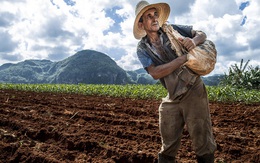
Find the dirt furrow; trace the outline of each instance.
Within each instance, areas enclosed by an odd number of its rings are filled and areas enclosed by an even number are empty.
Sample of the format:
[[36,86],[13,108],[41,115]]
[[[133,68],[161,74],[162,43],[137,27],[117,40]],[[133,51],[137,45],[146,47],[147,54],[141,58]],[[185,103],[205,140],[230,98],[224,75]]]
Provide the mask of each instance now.
[[[161,141],[158,124],[158,107],[161,101],[103,97],[96,97],[80,95],[66,94],[41,93],[7,90],[0,90],[0,162],[69,162],[122,163],[157,162],[157,154],[160,149]],[[216,162],[260,162],[260,140],[259,134],[260,104],[248,105],[238,103],[234,104],[210,103],[213,126],[213,132],[218,145],[216,153]],[[177,156],[178,162],[195,162],[196,157],[186,128],[183,132],[182,144]]]

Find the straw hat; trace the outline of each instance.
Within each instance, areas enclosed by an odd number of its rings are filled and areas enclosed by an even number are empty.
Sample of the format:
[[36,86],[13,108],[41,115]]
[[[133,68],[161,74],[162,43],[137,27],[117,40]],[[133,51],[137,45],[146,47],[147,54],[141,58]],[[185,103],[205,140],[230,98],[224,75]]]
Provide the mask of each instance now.
[[134,36],[136,39],[140,39],[146,35],[146,34],[145,30],[138,28],[138,23],[141,17],[148,9],[152,8],[156,8],[157,11],[159,15],[158,21],[161,28],[162,24],[166,22],[169,16],[170,12],[170,6],[166,3],[162,3],[150,4],[146,1],[140,1],[136,6],[135,14],[136,16],[134,23],[133,32]]

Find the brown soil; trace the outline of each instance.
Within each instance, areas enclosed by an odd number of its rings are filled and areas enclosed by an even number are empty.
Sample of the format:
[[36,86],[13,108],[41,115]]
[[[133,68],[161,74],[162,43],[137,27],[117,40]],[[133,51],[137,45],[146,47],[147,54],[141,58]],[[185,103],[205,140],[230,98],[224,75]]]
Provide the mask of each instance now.
[[[6,90],[0,90],[0,162],[42,162],[46,163],[53,162],[86,162],[101,163],[112,162],[123,163],[131,162],[136,163],[157,162],[157,154],[160,149],[161,141],[158,126],[158,107],[161,101],[151,100],[139,100],[120,98],[86,96],[82,95],[67,94],[40,93]],[[260,105],[230,104],[210,103],[214,134],[218,145],[216,153],[216,162],[253,162],[257,163],[260,162],[260,132],[259,128],[260,112],[259,114]],[[182,141],[182,145],[179,151],[177,158],[179,162],[196,162],[195,155],[191,147],[191,143],[188,132],[184,129]]]

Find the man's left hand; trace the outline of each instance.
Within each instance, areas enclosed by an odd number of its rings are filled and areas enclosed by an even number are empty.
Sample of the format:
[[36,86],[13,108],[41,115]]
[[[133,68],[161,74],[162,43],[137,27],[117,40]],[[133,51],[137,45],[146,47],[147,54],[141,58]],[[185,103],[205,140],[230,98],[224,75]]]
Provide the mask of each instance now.
[[179,39],[184,47],[189,51],[196,47],[196,45],[193,39],[188,37],[184,37],[186,38],[179,38]]

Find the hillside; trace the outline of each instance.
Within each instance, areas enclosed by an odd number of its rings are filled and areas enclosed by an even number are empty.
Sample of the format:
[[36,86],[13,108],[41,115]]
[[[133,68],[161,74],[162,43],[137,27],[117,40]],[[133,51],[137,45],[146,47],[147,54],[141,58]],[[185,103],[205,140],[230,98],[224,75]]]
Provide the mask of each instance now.
[[[15,64],[7,63],[0,66],[0,83],[29,83],[31,84],[42,83],[79,84],[77,83],[94,84],[154,84],[158,82],[158,80],[154,80],[143,68],[133,71],[126,71],[117,65],[115,61],[110,58],[110,57],[103,53],[91,50],[83,50],[61,61],[55,62],[48,60],[26,60],[22,62]],[[218,76],[202,77],[202,78],[206,85],[217,85],[223,76],[223,75]]]
[[128,78],[126,72],[116,64],[116,62],[106,55],[102,53],[96,51],[88,50],[84,50],[79,52],[68,58],[58,62],[54,62],[47,60],[26,60],[22,62],[15,64],[5,64],[0,67],[0,82],[13,83],[59,83],[76,84],[80,83],[93,84],[124,84],[128,83]]

